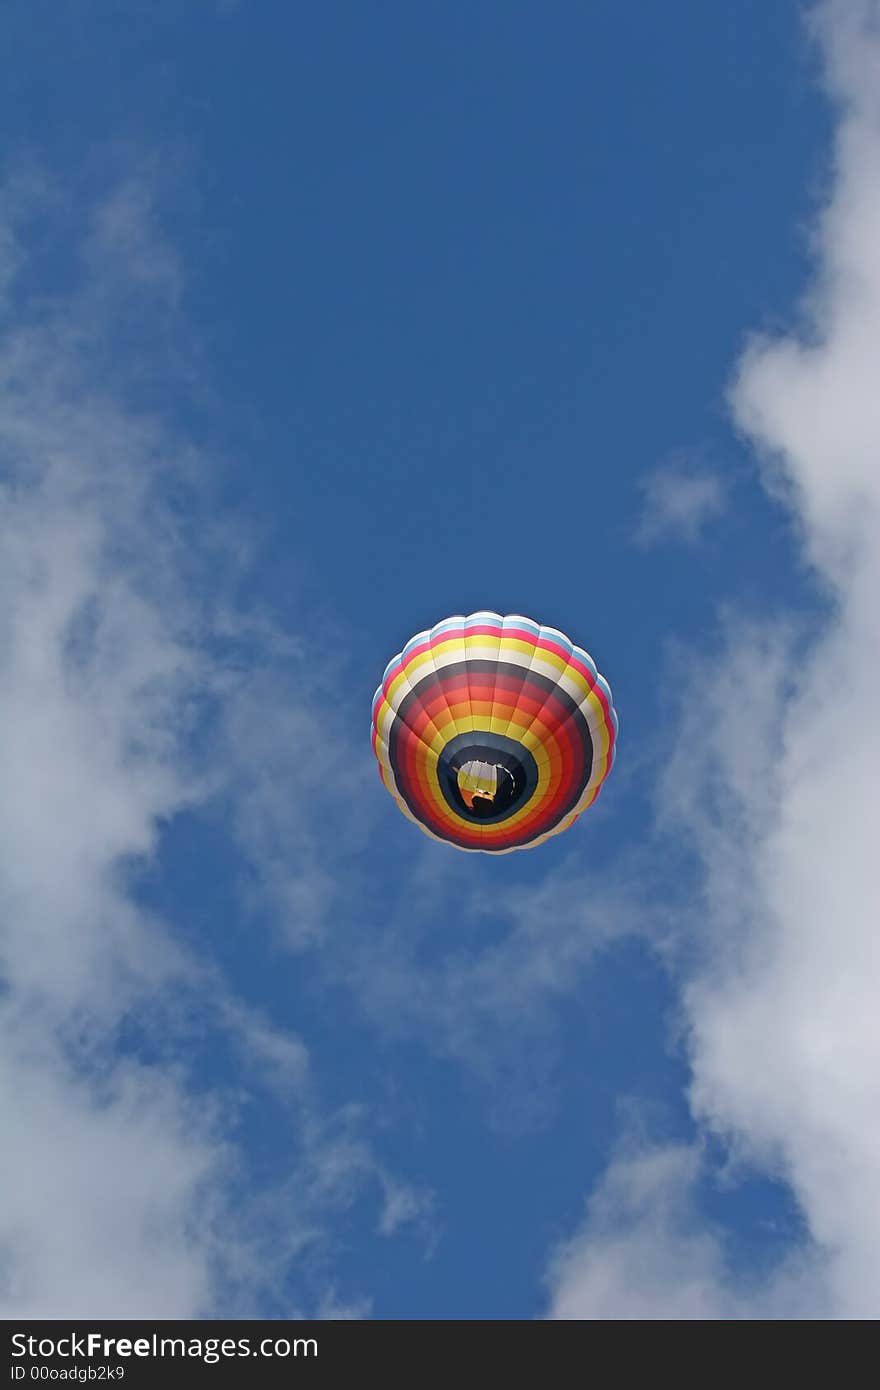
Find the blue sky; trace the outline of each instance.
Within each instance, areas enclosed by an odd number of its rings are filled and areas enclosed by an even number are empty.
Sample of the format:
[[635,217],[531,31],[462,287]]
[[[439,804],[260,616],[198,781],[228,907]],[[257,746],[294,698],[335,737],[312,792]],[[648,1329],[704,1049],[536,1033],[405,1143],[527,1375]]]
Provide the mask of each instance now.
[[[0,253],[4,812],[1,1100],[14,1141],[3,1160],[1,1300],[7,1314],[426,1318],[876,1316],[876,1249],[863,1215],[876,1199],[876,1022],[876,898],[866,833],[878,747],[873,721],[878,423],[868,366],[880,344],[878,14],[874,0],[708,6],[685,0],[634,15],[620,4],[293,6],[278,3],[9,0],[0,19]],[[569,832],[528,855],[464,856],[421,838],[381,788],[368,740],[369,700],[387,662],[418,629],[481,608],[529,614],[585,645],[611,684],[620,720],[619,759],[597,805]]]

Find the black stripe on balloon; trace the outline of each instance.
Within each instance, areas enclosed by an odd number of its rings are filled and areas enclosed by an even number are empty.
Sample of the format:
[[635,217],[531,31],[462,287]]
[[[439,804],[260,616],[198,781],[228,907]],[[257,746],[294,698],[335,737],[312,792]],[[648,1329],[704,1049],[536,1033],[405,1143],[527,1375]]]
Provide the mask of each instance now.
[[554,693],[568,714],[573,715],[579,711],[579,704],[552,679],[518,664],[491,660],[474,660],[469,662],[449,663],[438,672],[432,670],[419,679],[401,701],[397,710],[397,717],[409,724],[407,716],[415,705],[421,705],[432,690],[454,679],[466,678],[471,674],[494,674],[517,682],[520,688],[524,685],[535,687],[546,695]]

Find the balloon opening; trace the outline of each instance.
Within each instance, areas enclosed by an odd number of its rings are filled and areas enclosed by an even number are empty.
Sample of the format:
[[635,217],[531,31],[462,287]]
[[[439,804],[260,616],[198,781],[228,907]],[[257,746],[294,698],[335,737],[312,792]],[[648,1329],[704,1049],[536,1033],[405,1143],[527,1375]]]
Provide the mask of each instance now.
[[512,800],[515,789],[513,776],[504,765],[469,759],[458,769],[456,781],[459,793],[466,806],[475,816],[482,817],[493,816]]
[[521,743],[487,730],[472,730],[457,736],[450,741],[439,760],[438,779],[443,796],[450,809],[464,820],[489,826],[501,824],[528,801],[538,781],[538,769],[531,754]]

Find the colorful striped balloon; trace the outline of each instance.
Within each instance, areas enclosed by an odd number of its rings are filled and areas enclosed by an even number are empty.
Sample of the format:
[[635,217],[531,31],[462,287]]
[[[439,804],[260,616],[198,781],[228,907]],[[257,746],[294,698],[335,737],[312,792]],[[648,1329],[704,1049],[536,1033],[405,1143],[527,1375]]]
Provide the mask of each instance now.
[[403,812],[430,836],[471,852],[505,853],[535,846],[570,826],[595,799],[612,765],[618,724],[609,688],[587,653],[558,631],[521,616],[480,612],[451,618],[415,635],[389,664],[373,700],[372,739],[383,782]]

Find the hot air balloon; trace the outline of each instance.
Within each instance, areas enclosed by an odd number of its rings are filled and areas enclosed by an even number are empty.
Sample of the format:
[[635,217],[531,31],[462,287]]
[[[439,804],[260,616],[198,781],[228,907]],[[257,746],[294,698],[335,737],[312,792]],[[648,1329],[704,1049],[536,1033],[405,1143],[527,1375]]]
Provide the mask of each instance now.
[[506,853],[534,847],[568,828],[595,799],[613,761],[617,729],[610,688],[587,653],[559,631],[518,615],[481,612],[449,618],[414,636],[388,665],[372,703],[372,740],[382,780],[404,814],[430,836],[468,852]]

